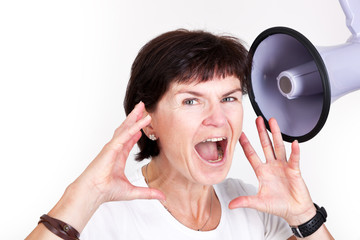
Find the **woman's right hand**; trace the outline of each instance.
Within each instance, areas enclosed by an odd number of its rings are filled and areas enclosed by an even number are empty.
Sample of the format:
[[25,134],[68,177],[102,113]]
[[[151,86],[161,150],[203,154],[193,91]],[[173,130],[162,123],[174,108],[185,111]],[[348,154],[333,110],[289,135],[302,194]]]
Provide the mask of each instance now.
[[[70,225],[81,232],[98,207],[104,202],[139,199],[154,199],[165,200],[165,195],[159,190],[141,187],[137,187],[131,184],[124,173],[126,161],[131,150],[135,144],[141,137],[141,129],[148,125],[152,118],[148,115],[143,118],[144,104],[140,101],[122,124],[116,130],[111,140],[106,144],[98,155],[85,170],[66,190],[62,197],[54,207],[48,214],[49,216],[63,221]],[[43,224],[39,224],[26,239],[30,240],[34,239],[38,240],[47,239],[60,239],[46,228]]]
[[126,161],[131,150],[136,143],[140,138],[142,134],[140,130],[149,124],[151,120],[150,115],[143,117],[144,109],[145,108],[144,103],[139,102],[125,120],[115,131],[111,141],[106,144],[98,155],[81,175],[74,183],[89,188],[89,192],[95,190],[98,195],[100,203],[111,201],[142,199],[157,199],[164,200],[165,198],[164,194],[158,190],[149,188],[137,187],[130,183],[124,173]]

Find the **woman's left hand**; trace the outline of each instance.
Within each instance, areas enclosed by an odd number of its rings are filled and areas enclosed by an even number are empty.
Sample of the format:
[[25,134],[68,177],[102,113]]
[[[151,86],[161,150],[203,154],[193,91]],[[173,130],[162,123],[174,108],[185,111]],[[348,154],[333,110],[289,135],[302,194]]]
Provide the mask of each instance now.
[[316,210],[311,199],[309,192],[301,175],[299,166],[300,152],[298,141],[294,141],[291,146],[291,153],[289,159],[287,160],[285,148],[279,127],[275,119],[270,119],[269,123],[273,139],[273,145],[267,132],[263,119],[258,116],[256,123],[262,147],[267,161],[263,163],[254,150],[244,133],[240,136],[240,143],[246,156],[255,172],[259,182],[259,187],[257,195],[253,196],[241,196],[231,201],[228,208],[252,208],[275,215],[282,217],[291,225],[299,225],[309,220],[316,214]]

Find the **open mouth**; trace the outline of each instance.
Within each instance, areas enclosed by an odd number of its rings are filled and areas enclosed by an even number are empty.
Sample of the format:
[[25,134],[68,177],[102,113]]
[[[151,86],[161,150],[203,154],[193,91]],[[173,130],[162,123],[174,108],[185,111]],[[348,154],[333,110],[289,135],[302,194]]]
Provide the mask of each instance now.
[[215,163],[219,162],[223,160],[227,144],[227,138],[225,137],[221,137],[217,138],[210,138],[203,141],[195,145],[195,149],[199,156],[204,160],[210,163]]

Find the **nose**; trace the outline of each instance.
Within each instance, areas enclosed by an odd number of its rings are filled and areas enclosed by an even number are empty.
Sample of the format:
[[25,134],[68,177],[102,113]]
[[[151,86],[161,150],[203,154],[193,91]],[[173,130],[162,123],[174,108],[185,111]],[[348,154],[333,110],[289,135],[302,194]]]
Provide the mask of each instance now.
[[220,127],[226,124],[226,116],[224,111],[221,106],[221,103],[217,103],[219,104],[212,104],[207,111],[206,117],[205,117],[203,121],[203,125],[208,126]]

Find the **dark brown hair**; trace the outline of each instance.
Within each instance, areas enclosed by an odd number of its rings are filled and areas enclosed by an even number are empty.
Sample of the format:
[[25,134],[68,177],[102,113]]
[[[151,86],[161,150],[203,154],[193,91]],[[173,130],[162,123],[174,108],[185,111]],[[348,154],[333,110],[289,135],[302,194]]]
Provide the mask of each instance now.
[[[217,36],[208,32],[200,31],[190,31],[181,29],[162,34],[149,42],[140,50],[131,68],[131,74],[124,101],[124,107],[127,116],[130,113],[137,103],[141,101],[144,102],[147,111],[150,112],[154,111],[158,102],[168,89],[172,82],[185,83],[185,82],[196,81],[200,82],[210,80],[216,77],[236,76],[241,82],[243,93],[246,93],[249,85],[246,80],[248,68],[247,59],[247,51],[239,39],[229,36]],[[140,161],[146,158],[157,156],[160,151],[156,141],[151,141],[144,133],[138,143],[140,150],[135,159]]]

